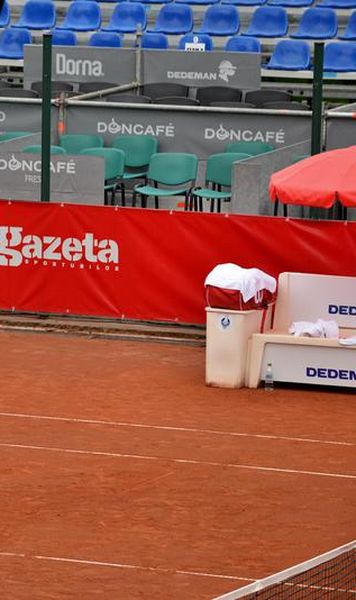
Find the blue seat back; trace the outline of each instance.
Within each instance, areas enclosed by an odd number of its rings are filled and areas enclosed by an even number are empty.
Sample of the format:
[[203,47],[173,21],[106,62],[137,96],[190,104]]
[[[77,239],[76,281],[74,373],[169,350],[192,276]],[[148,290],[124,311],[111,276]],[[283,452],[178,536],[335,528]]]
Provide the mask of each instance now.
[[246,52],[250,52],[261,53],[261,43],[259,39],[254,37],[235,36],[226,41],[225,47],[226,52],[227,51]]
[[68,30],[58,30],[56,29],[52,31],[52,44],[57,46],[58,45],[67,45],[72,46],[77,44],[77,37],[74,31]]
[[43,29],[55,27],[56,17],[55,3],[47,0],[27,0],[24,6],[19,21],[14,25],[18,27],[25,27],[35,29]]
[[253,15],[246,34],[258,37],[282,37],[287,34],[288,28],[288,13],[284,7],[262,6],[256,9]]
[[205,13],[200,33],[206,33],[212,35],[233,35],[238,32],[240,25],[240,20],[238,11],[235,6],[225,5],[213,5],[208,7]]
[[141,47],[148,49],[167,49],[169,46],[168,39],[165,33],[155,32],[150,33],[146,32],[142,34],[141,43]]
[[338,36],[342,39],[347,39],[356,40],[356,11],[354,11],[349,18],[346,28],[343,34]]
[[356,42],[330,42],[325,46],[324,65],[324,71],[343,72],[349,72],[356,71]]
[[111,32],[103,32],[94,32],[91,36],[89,42],[89,46],[102,47],[121,47],[122,43],[121,38],[117,33]]
[[105,30],[113,30],[121,32],[135,32],[138,28],[145,29],[147,20],[146,10],[143,4],[124,1],[118,4],[115,8],[108,26],[103,28]]
[[162,7],[156,19],[155,30],[168,34],[174,34],[185,33],[191,31],[193,27],[193,13],[191,7],[185,4],[177,4],[173,3],[171,4],[167,4]]
[[7,28],[2,31],[0,35],[0,57],[18,59],[22,59],[24,55],[24,45],[32,43],[32,37],[30,33],[27,29],[21,29]]
[[311,57],[310,48],[307,42],[300,40],[280,40],[276,45],[270,61],[267,66],[268,68],[275,69],[298,70],[308,69],[310,67]]
[[212,38],[207,34],[194,34],[190,33],[183,36],[180,39],[178,47],[181,50],[185,50],[185,45],[194,43],[195,44],[205,44],[205,51],[210,51],[214,49]]
[[305,10],[301,18],[297,32],[291,36],[294,37],[300,37],[312,39],[319,39],[332,38],[337,34],[338,24],[336,13],[332,8],[320,8],[312,7]]
[[72,29],[78,31],[87,31],[99,29],[101,24],[101,12],[99,4],[94,0],[73,0],[68,9],[63,26],[66,29]]
[[8,26],[9,25],[11,16],[10,11],[9,5],[7,1],[8,0],[5,0],[5,1],[2,8],[0,12],[0,27],[3,28]]

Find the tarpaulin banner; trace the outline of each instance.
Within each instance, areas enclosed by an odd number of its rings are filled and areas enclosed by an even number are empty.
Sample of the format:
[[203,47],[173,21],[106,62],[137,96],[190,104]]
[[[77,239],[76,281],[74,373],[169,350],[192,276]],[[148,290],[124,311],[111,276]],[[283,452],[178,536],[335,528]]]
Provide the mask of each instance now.
[[274,276],[284,271],[356,276],[356,223],[298,220],[269,217],[160,211],[112,207],[102,207],[2,201],[0,207],[0,309],[6,310],[100,316],[201,324],[205,322],[204,280],[209,271],[218,263],[231,262],[244,267],[257,267]]

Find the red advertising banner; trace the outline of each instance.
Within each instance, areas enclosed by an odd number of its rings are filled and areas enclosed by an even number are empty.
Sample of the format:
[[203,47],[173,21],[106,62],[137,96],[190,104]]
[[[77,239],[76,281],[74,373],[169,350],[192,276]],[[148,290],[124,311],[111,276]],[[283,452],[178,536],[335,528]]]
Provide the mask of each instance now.
[[0,310],[6,310],[100,316],[134,319],[170,321],[199,324],[205,322],[204,280],[209,271],[219,263],[232,262],[244,267],[257,267],[276,277],[282,271],[289,271],[356,276],[356,223],[298,220],[269,217],[191,213],[119,208],[3,201],[0,205]]

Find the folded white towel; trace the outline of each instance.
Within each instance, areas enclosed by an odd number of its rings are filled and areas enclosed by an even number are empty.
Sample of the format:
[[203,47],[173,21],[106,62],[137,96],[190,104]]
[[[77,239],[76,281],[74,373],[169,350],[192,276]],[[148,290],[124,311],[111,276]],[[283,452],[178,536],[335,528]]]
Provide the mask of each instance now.
[[274,293],[276,289],[277,283],[275,278],[256,268],[246,269],[232,263],[224,263],[216,266],[208,275],[205,280],[205,286],[209,285],[221,288],[236,290],[240,291],[244,302],[248,302],[252,298],[258,298],[260,294],[264,289]]
[[339,343],[345,346],[356,346],[356,336],[352,336],[354,337],[343,338],[339,338]]
[[289,328],[289,333],[295,335],[296,337],[305,336],[310,337],[333,338],[339,338],[339,328],[337,323],[333,320],[327,321],[320,319],[315,322],[301,321],[293,322]]

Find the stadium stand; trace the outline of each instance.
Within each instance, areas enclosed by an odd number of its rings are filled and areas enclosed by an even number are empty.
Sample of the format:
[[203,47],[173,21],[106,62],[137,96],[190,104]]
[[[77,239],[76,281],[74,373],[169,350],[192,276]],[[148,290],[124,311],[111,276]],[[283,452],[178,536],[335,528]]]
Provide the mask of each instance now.
[[339,34],[339,39],[350,40],[356,40],[356,11],[354,11],[350,16],[345,30],[343,34]]
[[185,85],[171,82],[165,82],[161,83],[157,82],[157,83],[146,84],[141,86],[141,90],[142,94],[149,97],[153,100],[156,98],[167,96],[180,96],[187,97],[189,92],[189,87]]
[[338,9],[345,9],[356,8],[356,0],[319,0],[319,1],[316,5],[316,7],[328,7]]
[[241,6],[256,6],[265,4],[266,0],[222,0],[222,4],[227,4]]
[[147,22],[146,10],[143,4],[139,3],[123,2],[117,4],[111,17],[109,24],[101,29],[104,31],[127,33],[132,33],[136,32],[138,28],[145,30]]
[[272,6],[282,6],[288,8],[292,8],[307,7],[312,5],[314,1],[315,0],[268,0],[268,4]]
[[290,101],[292,98],[292,94],[288,92],[283,90],[265,89],[255,90],[248,91],[245,95],[245,101],[253,103],[256,107],[260,107],[267,102],[282,101]]

